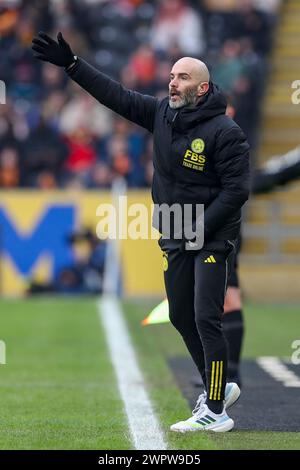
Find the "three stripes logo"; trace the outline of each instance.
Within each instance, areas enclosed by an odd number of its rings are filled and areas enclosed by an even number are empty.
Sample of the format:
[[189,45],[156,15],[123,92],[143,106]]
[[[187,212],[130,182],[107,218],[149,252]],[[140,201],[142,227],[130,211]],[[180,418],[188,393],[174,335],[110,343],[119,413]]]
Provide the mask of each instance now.
[[211,424],[216,421],[215,419],[208,415],[205,415],[207,416],[200,418],[202,419],[197,420],[196,422],[204,426],[204,425]]
[[210,385],[209,394],[209,399],[212,400],[220,400],[221,398],[221,393],[223,374],[223,361],[212,361],[211,381]]
[[216,263],[216,261],[213,255],[209,256],[204,262],[205,263]]

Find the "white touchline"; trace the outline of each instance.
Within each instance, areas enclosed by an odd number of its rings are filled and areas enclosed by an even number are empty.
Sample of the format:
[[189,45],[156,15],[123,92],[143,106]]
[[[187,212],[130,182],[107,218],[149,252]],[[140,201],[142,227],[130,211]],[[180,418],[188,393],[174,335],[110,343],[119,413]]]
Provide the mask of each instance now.
[[112,362],[114,367],[121,397],[123,401],[134,446],[137,450],[166,450],[167,446],[146,390],[142,374],[140,370],[123,315],[119,301],[116,297],[108,295],[103,295],[98,304],[98,310],[99,316],[105,331],[106,340],[108,344]]
[[279,358],[275,357],[257,357],[257,362],[260,366],[263,369],[276,380],[282,382],[285,387],[300,388],[300,378],[291,370],[284,364],[283,364]]

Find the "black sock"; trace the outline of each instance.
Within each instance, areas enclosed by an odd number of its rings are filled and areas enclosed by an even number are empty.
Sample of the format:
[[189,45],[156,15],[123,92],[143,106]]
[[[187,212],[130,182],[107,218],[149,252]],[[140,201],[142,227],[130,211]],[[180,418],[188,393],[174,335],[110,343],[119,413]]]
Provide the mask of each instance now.
[[213,412],[214,413],[218,414],[222,413],[224,406],[223,401],[219,400],[212,400],[206,399],[206,405],[208,406],[209,410]]
[[242,346],[244,331],[244,326],[243,315],[242,310],[236,310],[225,313],[223,317],[223,329],[228,345],[228,357],[227,380],[230,381],[234,381],[240,385],[240,376],[239,369]]

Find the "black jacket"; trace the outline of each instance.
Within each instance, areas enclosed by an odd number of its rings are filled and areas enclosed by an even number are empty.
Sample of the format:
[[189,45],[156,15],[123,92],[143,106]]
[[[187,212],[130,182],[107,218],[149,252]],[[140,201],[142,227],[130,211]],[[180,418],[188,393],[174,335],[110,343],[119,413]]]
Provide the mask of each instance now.
[[150,131],[154,137],[154,175],[152,189],[152,196],[155,204],[204,204],[205,238],[224,240],[236,238],[240,230],[241,208],[249,196],[249,146],[241,129],[232,119],[225,115],[226,107],[226,100],[215,85],[211,83],[209,91],[197,106],[184,107],[177,110],[169,108],[168,97],[161,100],[126,89],[121,85],[79,58],[77,63],[69,73],[70,77],[100,102],[117,113]]

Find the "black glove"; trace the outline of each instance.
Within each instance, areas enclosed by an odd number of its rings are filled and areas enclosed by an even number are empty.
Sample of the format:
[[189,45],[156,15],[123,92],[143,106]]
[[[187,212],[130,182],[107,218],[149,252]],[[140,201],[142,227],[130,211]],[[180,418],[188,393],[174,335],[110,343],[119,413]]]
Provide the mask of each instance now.
[[34,54],[34,57],[40,60],[52,63],[52,64],[63,67],[67,67],[72,64],[75,60],[74,55],[68,43],[64,39],[60,31],[57,36],[58,43],[43,32],[39,32],[38,37],[33,39],[32,44],[32,49],[38,54]]

